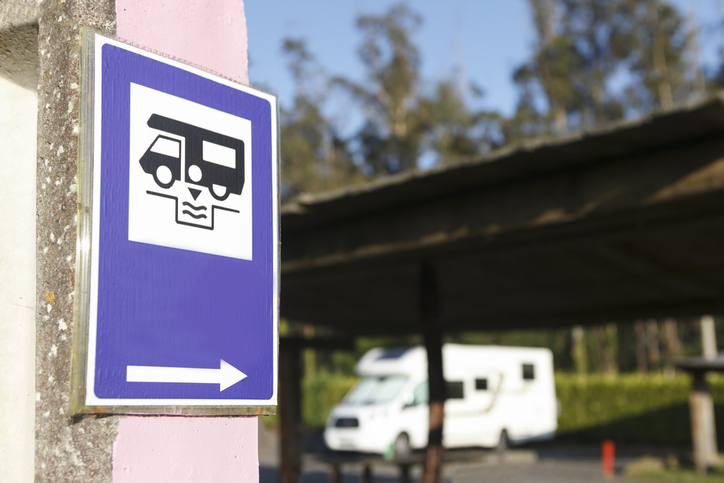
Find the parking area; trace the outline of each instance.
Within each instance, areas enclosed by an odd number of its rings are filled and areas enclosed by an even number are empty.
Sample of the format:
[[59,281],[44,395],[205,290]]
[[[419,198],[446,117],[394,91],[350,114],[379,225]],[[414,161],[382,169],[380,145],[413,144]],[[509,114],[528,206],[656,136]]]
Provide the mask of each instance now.
[[[505,483],[579,483],[612,481],[602,477],[599,449],[595,446],[547,444],[543,445],[510,449],[503,456],[491,450],[473,449],[448,451],[444,474],[446,483],[500,482]],[[331,458],[320,451],[318,438],[310,436],[305,445],[311,452],[304,453],[301,483],[326,483],[332,481],[331,476],[332,463],[344,461],[340,466],[340,480],[344,483],[356,483],[365,481],[363,475],[365,464],[370,464],[372,476],[371,481],[375,483],[390,483],[400,481],[400,468],[392,462],[356,455],[348,455],[342,458]],[[263,428],[260,424],[259,454],[260,458],[260,483],[279,483],[278,465],[277,433]],[[632,448],[616,458],[616,475],[613,481],[626,483],[640,481],[623,476],[623,469],[630,463],[647,454],[667,451],[661,448]],[[421,471],[420,465],[412,464],[409,471],[410,482],[418,482]]]

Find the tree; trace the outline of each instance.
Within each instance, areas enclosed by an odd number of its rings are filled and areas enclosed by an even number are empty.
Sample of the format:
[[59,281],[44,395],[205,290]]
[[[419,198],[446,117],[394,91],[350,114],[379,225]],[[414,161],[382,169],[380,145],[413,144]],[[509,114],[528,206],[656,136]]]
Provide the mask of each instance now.
[[[515,140],[528,135],[559,134],[602,124],[629,115],[639,115],[688,100],[692,94],[696,68],[693,64],[698,47],[681,14],[666,0],[529,0],[537,40],[530,59],[516,70],[513,77],[520,90],[518,111],[507,127],[508,140]],[[628,80],[623,93],[616,92],[612,87],[613,78]]]
[[[420,16],[401,3],[392,7],[383,16],[361,15],[356,21],[364,38],[358,53],[367,73],[366,83],[360,83],[344,78],[336,78],[335,83],[354,98],[361,106],[365,121],[355,137],[360,156],[369,175],[389,175],[416,168],[421,156],[433,154],[435,164],[447,163],[477,155],[502,144],[501,116],[494,112],[470,110],[460,90],[458,79],[448,78],[426,87],[420,76],[421,57],[412,39],[421,22]],[[473,86],[473,92],[482,95],[482,89]]]
[[365,38],[358,53],[367,71],[367,82],[360,84],[348,79],[340,78],[335,79],[337,85],[342,87],[361,103],[366,122],[357,135],[367,169],[374,174],[390,174],[414,168],[421,152],[423,135],[426,129],[420,116],[418,98],[420,54],[410,38],[421,23],[421,17],[402,4],[393,6],[384,16],[362,15],[357,19],[357,25]]
[[[537,37],[532,58],[514,72],[514,81],[522,89],[518,110],[508,129],[511,138],[517,138],[528,133],[538,135],[553,133],[561,134],[568,131],[592,126],[621,117],[623,110],[621,104],[611,93],[609,87],[610,81],[628,55],[633,25],[624,0],[529,0]],[[543,103],[536,102],[541,93]]]
[[[528,85],[532,82],[537,82],[544,94],[548,103],[549,117],[554,123],[554,132],[563,133],[568,130],[568,111],[575,109],[577,94],[572,82],[574,73],[581,70],[581,60],[576,51],[572,40],[561,33],[561,13],[555,0],[528,0],[533,16],[533,21],[537,36],[535,51],[531,62],[520,67],[514,75],[514,81],[519,84]],[[525,98],[523,106],[531,106],[531,101]]]
[[[490,151],[501,144],[502,138],[501,126],[503,119],[498,113],[484,110],[473,111],[467,106],[454,81],[450,79],[439,82],[431,95],[419,99],[419,111],[422,122],[426,129],[424,140],[424,147],[435,154],[437,164],[445,164],[473,157]],[[473,88],[479,97],[483,94],[479,88]]]
[[344,185],[363,180],[362,172],[353,162],[347,141],[339,135],[334,125],[322,112],[324,96],[328,82],[302,40],[286,39],[282,49],[289,59],[289,66],[295,80],[296,90],[293,106],[291,110],[282,109],[281,120],[282,198],[287,199],[303,192],[312,193],[334,189]]
[[694,83],[696,75],[696,67],[693,63],[697,53],[690,50],[699,48],[695,42],[695,33],[687,28],[685,20],[675,7],[662,0],[629,0],[629,8],[637,26],[632,36],[633,46],[630,58],[630,70],[635,80],[627,90],[628,101],[637,112],[649,112],[656,109],[672,107],[676,104],[688,100],[694,93]]

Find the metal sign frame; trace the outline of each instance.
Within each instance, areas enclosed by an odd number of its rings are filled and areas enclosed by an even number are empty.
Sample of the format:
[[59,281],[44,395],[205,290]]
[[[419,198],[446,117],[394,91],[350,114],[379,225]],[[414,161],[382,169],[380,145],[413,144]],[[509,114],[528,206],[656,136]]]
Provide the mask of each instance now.
[[[249,415],[254,414],[276,414],[278,385],[278,354],[279,230],[279,110],[277,97],[208,73],[202,70],[120,42],[114,39],[104,36],[92,29],[83,27],[81,31],[80,139],[79,144],[78,175],[78,220],[75,288],[70,410],[72,414],[108,413],[125,414]],[[104,181],[106,188],[102,188],[100,172],[106,173],[109,168],[103,164],[112,162],[101,156],[104,143],[112,142],[106,139],[108,128],[101,123],[103,116],[114,116],[118,110],[114,99],[104,98],[103,76],[107,67],[103,65],[103,46],[111,46],[117,50],[121,49],[127,55],[142,57],[147,64],[162,65],[166,72],[181,72],[184,79],[191,79],[200,86],[208,85],[215,89],[223,89],[245,99],[262,99],[261,103],[250,109],[252,120],[262,105],[264,124],[257,123],[261,128],[255,127],[254,121],[242,119],[239,123],[249,126],[247,144],[251,145],[251,139],[255,140],[254,146],[248,147],[244,156],[236,154],[236,167],[232,159],[230,168],[212,166],[208,176],[229,179],[229,172],[232,168],[241,169],[247,166],[246,177],[250,173],[248,165],[259,158],[270,162],[269,179],[265,178],[260,186],[270,188],[271,194],[265,192],[263,200],[269,200],[270,207],[256,199],[257,191],[253,191],[256,203],[252,206],[250,200],[248,211],[254,215],[249,214],[249,244],[252,240],[251,225],[256,230],[259,224],[257,218],[272,226],[263,225],[264,235],[263,241],[271,240],[271,246],[266,247],[261,255],[264,271],[255,266],[257,272],[263,273],[265,296],[261,315],[255,314],[253,321],[260,320],[262,324],[271,322],[272,327],[263,327],[264,358],[263,382],[254,383],[260,388],[249,393],[264,395],[251,397],[225,396],[219,398],[193,395],[178,397],[165,395],[174,393],[168,387],[180,388],[203,387],[198,393],[208,394],[209,381],[205,380],[201,383],[193,379],[213,373],[215,379],[228,364],[222,359],[217,367],[173,367],[127,366],[127,372],[123,375],[126,386],[135,388],[144,387],[144,391],[124,389],[117,391],[120,395],[125,390],[129,395],[98,396],[94,390],[97,379],[110,371],[107,367],[99,369],[96,365],[96,351],[102,350],[97,347],[99,315],[99,289],[99,252],[104,249],[99,247],[101,216],[101,205],[108,211],[109,202],[104,200],[105,206],[101,204],[101,196],[110,196],[101,193],[102,189],[107,189],[108,181]],[[237,246],[230,247],[231,253],[223,244],[219,247],[197,250],[189,256],[206,257],[214,262],[215,267],[252,262],[250,247],[247,252],[240,252]],[[211,143],[223,144],[227,139],[237,144],[228,144],[233,148],[244,144],[238,140],[203,129],[196,129],[201,135],[207,136]],[[225,200],[231,194],[240,194],[243,183],[248,182],[242,172],[236,180],[228,181],[229,191],[221,196],[213,195],[217,200]],[[170,247],[170,253],[177,254],[185,250],[195,251],[182,245],[187,241],[181,240],[178,247],[176,239],[159,243],[162,248]],[[239,213],[239,210],[215,205],[211,210],[211,226],[194,225],[199,229],[214,230],[213,220],[214,210]],[[219,394],[247,376],[237,370],[240,378],[235,377],[231,382],[214,381],[211,385],[219,383]],[[189,150],[183,158],[179,151],[179,159],[188,178],[190,170]],[[138,246],[129,231],[120,235],[129,237],[121,242],[131,246]],[[259,139],[270,142],[267,150],[259,152]],[[168,380],[155,379],[147,374],[149,369],[154,374],[162,373]],[[157,117],[147,123],[151,128],[159,129],[154,124],[164,120]],[[180,140],[179,145],[192,150],[191,141]],[[106,341],[102,348],[104,354],[115,347]],[[133,196],[128,194],[130,181],[125,182],[126,195],[121,188],[121,196]],[[147,370],[143,375],[132,373],[133,368]],[[114,112],[104,112],[105,104],[116,108]],[[262,137],[258,137],[258,129],[267,129],[271,132],[264,132]],[[219,324],[225,324],[229,317],[228,308],[224,318]],[[172,127],[185,130],[183,123],[177,123]],[[199,190],[190,189],[195,200]],[[260,249],[255,242],[254,253],[258,255]],[[176,378],[181,370],[186,371],[181,379]],[[192,101],[181,98],[181,102],[191,105]],[[244,323],[250,324],[251,315],[247,315]],[[202,106],[198,109],[213,110],[211,106]],[[256,215],[256,210],[263,210],[265,215]],[[177,179],[183,176],[177,172],[172,175]],[[103,382],[105,388],[112,387],[111,383]],[[204,159],[197,162],[204,164],[207,156],[204,151]],[[211,195],[211,182],[207,182],[207,187]],[[154,178],[160,187],[165,187],[158,179]],[[125,167],[126,171],[135,169],[131,161],[131,168]],[[159,388],[164,390],[147,390],[148,387]],[[272,293],[266,296],[267,286]],[[235,118],[242,118],[238,113],[234,113]],[[188,375],[188,369],[193,369],[192,374]],[[194,216],[188,224],[194,224]],[[153,240],[150,246],[156,250]],[[247,394],[239,389],[236,393]],[[124,69],[122,75],[129,77]],[[181,224],[177,214],[176,223]],[[158,136],[173,139],[173,136]],[[246,155],[246,165],[242,164]],[[234,290],[239,287],[232,287],[228,290]],[[116,138],[110,139],[117,144]],[[157,398],[156,393],[163,394]],[[176,199],[176,207],[180,202]],[[219,172],[215,175],[213,169]]]

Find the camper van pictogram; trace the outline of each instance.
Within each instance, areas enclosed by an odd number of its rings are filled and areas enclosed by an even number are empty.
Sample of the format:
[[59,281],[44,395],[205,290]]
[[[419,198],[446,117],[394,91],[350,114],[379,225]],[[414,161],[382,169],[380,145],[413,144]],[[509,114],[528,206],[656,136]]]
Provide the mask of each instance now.
[[[224,201],[232,195],[241,195],[244,185],[244,141],[157,114],[151,114],[147,123],[149,127],[164,132],[156,137],[139,161],[144,172],[152,176],[155,182],[163,191],[146,190],[148,194],[174,199],[176,203],[176,223],[213,230],[215,210],[222,210],[238,213],[238,210],[225,206]],[[204,192],[209,192],[213,200],[204,201]],[[179,190],[173,186],[178,183],[184,187]]]

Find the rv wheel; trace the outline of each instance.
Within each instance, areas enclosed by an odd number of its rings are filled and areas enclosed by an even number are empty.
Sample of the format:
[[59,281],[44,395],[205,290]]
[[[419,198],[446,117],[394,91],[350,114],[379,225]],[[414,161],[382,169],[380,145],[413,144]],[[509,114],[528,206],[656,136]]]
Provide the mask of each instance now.
[[395,458],[397,459],[406,457],[410,455],[412,450],[411,449],[409,438],[407,434],[403,433],[397,436],[393,445],[394,453]]
[[499,440],[497,447],[496,446],[497,451],[502,452],[506,451],[509,447],[510,445],[510,441],[508,435],[507,430],[503,429],[501,432]]

